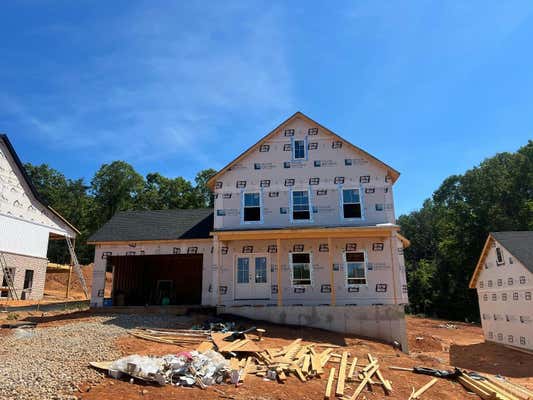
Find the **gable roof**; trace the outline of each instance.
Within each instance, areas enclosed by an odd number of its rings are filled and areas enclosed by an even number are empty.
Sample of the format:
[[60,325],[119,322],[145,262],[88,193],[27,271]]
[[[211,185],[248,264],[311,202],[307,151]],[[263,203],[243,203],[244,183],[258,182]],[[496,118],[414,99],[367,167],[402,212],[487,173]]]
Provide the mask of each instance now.
[[393,184],[397,180],[400,174],[398,171],[388,165],[340,136],[312,119],[304,114],[298,111],[283,122],[261,139],[220,170],[207,181],[207,186],[213,190],[216,180],[233,166],[250,154],[255,150],[259,148],[259,146],[270,139],[278,133],[280,129],[281,129],[295,119],[300,118],[305,120],[308,122],[317,126],[335,138],[347,144],[352,150],[369,158],[387,170],[392,179]]
[[480,273],[489,250],[493,242],[496,241],[508,251],[532,273],[533,273],[533,231],[506,231],[504,232],[491,232],[486,241],[484,247],[469,285],[470,288],[475,288]]
[[200,209],[184,209],[141,211],[125,211],[116,213],[113,217],[88,239],[88,243],[93,244],[104,242],[137,241],[149,241],[168,240],[209,238],[213,227],[213,210],[206,208]]
[[50,211],[64,223],[78,234],[80,234],[80,231],[47,203],[42,197],[37,190],[34,185],[27,173],[23,164],[17,154],[7,135],[5,134],[0,134],[0,141],[2,141],[7,149],[12,159],[13,159],[25,182],[34,197],[42,206],[46,208]]

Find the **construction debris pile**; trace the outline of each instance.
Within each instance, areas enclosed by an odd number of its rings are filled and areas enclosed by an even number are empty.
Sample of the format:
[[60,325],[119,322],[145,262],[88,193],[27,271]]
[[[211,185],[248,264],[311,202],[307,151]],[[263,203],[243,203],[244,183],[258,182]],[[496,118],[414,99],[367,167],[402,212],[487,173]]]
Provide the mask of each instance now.
[[[235,324],[219,323],[200,326],[195,329],[135,329],[128,331],[132,336],[160,343],[172,344],[189,349],[195,347],[195,351],[185,351],[158,357],[133,355],[111,362],[91,363],[94,367],[107,370],[110,376],[121,379],[130,378],[130,382],[136,379],[161,385],[169,384],[179,386],[197,386],[204,389],[211,385],[226,383],[238,386],[244,383],[248,375],[255,375],[263,379],[285,383],[291,375],[303,382],[328,375],[323,399],[357,400],[367,387],[371,390],[378,386],[385,395],[390,395],[393,390],[392,382],[384,377],[377,358],[368,352],[366,361],[360,363],[346,351],[335,352],[340,346],[329,344],[306,344],[299,338],[282,347],[267,347],[261,343],[266,330],[253,327],[244,331],[233,331]],[[524,400],[533,399],[533,392],[503,380],[484,377],[474,373],[467,373],[458,369],[448,371],[422,367],[409,368],[389,366],[393,370],[410,371],[417,374],[429,375],[433,378],[418,389],[413,388],[408,400],[418,400],[441,379],[459,382],[469,391],[476,393],[481,399],[502,400]],[[256,337],[250,336],[253,331]],[[426,395],[427,400],[432,395]]]

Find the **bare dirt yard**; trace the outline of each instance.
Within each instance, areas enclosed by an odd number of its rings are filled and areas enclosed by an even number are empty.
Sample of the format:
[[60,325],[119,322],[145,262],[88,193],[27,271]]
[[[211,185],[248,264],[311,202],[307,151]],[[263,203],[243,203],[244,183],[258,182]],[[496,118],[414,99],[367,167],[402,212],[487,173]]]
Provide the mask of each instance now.
[[[3,344],[0,350],[0,399],[62,398],[94,400],[129,399],[234,399],[238,400],[323,399],[329,369],[339,363],[329,362],[322,377],[305,382],[292,375],[282,384],[249,375],[241,386],[217,385],[205,389],[167,386],[161,387],[112,379],[88,367],[88,361],[112,360],[129,354],[160,355],[195,349],[194,345],[187,347],[157,343],[129,336],[126,330],[139,326],[188,328],[207,316],[129,315],[100,315],[85,311],[66,314],[22,315],[18,317],[38,322],[37,328],[24,334],[14,330],[0,329],[0,338]],[[533,356],[514,351],[495,344],[485,343],[479,326],[453,322],[454,327],[444,327],[447,321],[408,317],[410,355],[397,352],[389,345],[362,338],[338,334],[316,329],[281,326],[265,323],[254,323],[267,330],[266,337],[260,344],[264,347],[277,347],[288,344],[296,338],[302,338],[304,343],[327,343],[341,346],[337,352],[349,351],[351,355],[365,361],[368,352],[380,360],[381,370],[386,379],[392,381],[393,392],[387,397],[379,386],[374,386],[372,393],[366,388],[358,399],[408,399],[413,387],[417,389],[430,381],[430,377],[405,371],[388,370],[388,366],[424,366],[449,370],[454,366],[487,374],[501,374],[514,382],[533,389]],[[458,383],[440,379],[421,399],[477,399],[476,395],[470,394]],[[352,382],[345,391],[350,395],[357,384]],[[5,312],[0,318],[6,318]]]

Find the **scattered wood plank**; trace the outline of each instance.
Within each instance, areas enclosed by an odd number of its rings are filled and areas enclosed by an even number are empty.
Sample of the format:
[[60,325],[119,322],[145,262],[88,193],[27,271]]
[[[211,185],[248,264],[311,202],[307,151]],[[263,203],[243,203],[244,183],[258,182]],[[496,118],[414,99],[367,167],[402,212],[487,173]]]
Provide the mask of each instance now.
[[434,378],[431,380],[419,389],[410,395],[409,400],[418,400],[420,396],[424,393],[435,384],[438,380],[437,378]]
[[347,378],[349,379],[353,379],[356,367],[357,367],[357,363],[358,359],[356,356],[352,361],[349,372]]
[[344,396],[344,392],[346,373],[347,362],[348,356],[348,352],[343,352],[339,369],[339,373],[338,377],[336,390],[335,395],[338,397],[342,397]]
[[330,369],[327,383],[326,388],[324,399],[327,400],[331,399],[331,393],[336,369],[334,367]]

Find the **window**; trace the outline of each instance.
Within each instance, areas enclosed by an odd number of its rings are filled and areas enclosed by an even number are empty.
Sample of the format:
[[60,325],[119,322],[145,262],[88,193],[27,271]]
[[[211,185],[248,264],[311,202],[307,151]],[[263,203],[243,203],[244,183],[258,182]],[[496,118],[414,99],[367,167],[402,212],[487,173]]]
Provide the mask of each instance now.
[[526,338],[522,336],[520,338],[520,344],[522,345],[526,345]]
[[525,284],[526,282],[526,277],[524,276],[520,276],[519,279],[520,284]]
[[489,295],[485,294],[483,296],[483,301],[488,301],[488,296]]
[[519,294],[518,292],[514,292],[513,295],[513,300],[519,300]]
[[500,286],[504,285],[503,284],[502,279],[498,279],[497,281],[497,285]]
[[479,288],[484,288],[484,283],[485,282],[481,281],[479,283]]
[[514,283],[514,282],[513,278],[509,277],[511,278],[508,278],[508,285],[512,286]]
[[501,265],[505,263],[501,249],[498,246],[496,249],[496,257],[497,265]]
[[293,153],[293,159],[296,160],[306,159],[306,149],[305,140],[294,140]]
[[243,222],[254,222],[261,221],[261,202],[260,193],[243,193]]
[[309,192],[306,190],[302,191],[292,191],[292,214],[293,220],[310,220],[310,209]]
[[490,331],[488,332],[488,336],[491,340],[493,337],[494,336],[492,331]]
[[525,300],[531,301],[532,297],[532,293],[530,292],[525,292]]
[[293,285],[311,285],[311,255],[308,253],[291,253],[290,258],[292,273],[292,281]]
[[502,333],[498,333],[497,338],[499,339],[497,340],[503,341],[503,335]]
[[256,257],[255,260],[255,283],[267,283],[267,261],[266,257]]
[[359,189],[343,189],[342,193],[343,207],[343,218],[361,218],[361,203],[360,198]]
[[497,301],[497,295],[496,294],[492,294],[492,301]]
[[507,301],[507,293],[502,293],[501,297],[502,301]]
[[487,286],[490,287],[494,286],[493,285],[493,281],[492,280],[488,280],[487,282]]
[[508,341],[509,343],[513,343],[514,339],[513,335],[508,335]]
[[347,275],[347,285],[364,285],[367,283],[366,276],[366,267],[365,256],[364,252],[345,252],[345,267]]
[[32,270],[27,270],[25,271],[24,284],[23,289],[31,289],[33,285],[33,281],[34,271]]
[[238,258],[237,267],[237,283],[245,283],[243,284],[249,283],[249,259],[247,258]]
[[[14,279],[14,272],[15,272],[14,268],[7,268],[7,275],[11,276],[12,279]],[[2,285],[2,287],[6,287],[8,286],[7,277],[5,273],[3,276]]]

